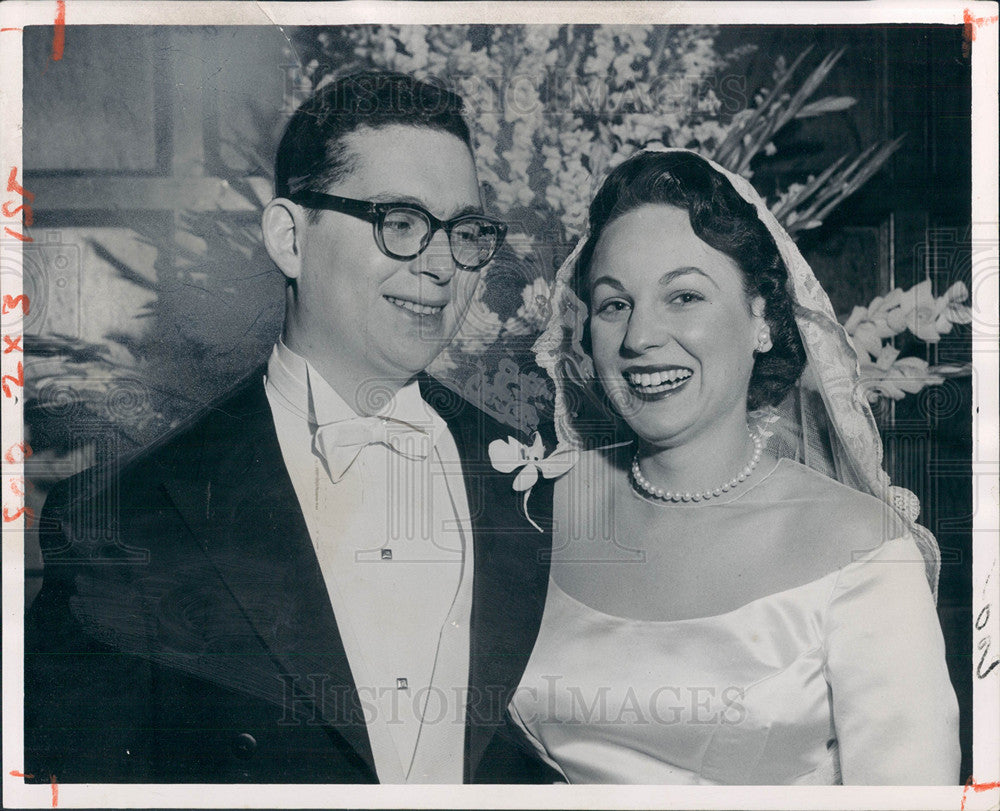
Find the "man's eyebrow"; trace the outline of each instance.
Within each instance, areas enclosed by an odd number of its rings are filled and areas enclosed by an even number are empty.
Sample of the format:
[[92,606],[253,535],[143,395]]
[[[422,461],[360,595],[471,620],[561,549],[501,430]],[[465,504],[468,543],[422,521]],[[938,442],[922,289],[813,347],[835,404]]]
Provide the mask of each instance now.
[[[429,211],[431,210],[426,201],[410,195],[403,195],[396,193],[387,192],[378,194],[371,195],[369,199],[375,202],[396,203],[411,204]],[[443,219],[452,219],[470,214],[483,214],[482,208],[478,206],[466,205],[451,214],[451,216]]]

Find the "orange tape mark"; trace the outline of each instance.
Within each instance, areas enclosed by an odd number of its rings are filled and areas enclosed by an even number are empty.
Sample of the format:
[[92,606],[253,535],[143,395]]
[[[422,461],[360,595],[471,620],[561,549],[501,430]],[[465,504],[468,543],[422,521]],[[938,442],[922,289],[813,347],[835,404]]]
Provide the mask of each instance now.
[[57,61],[62,60],[65,43],[65,25],[66,7],[65,0],[57,0],[57,9],[54,24],[53,42],[51,60]]

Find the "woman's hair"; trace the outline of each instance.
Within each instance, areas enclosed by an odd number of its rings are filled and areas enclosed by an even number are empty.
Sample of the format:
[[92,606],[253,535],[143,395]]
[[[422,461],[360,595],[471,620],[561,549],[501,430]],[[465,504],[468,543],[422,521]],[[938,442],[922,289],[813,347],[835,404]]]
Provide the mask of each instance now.
[[[794,317],[792,300],[787,290],[788,273],[772,236],[760,219],[753,204],[743,199],[724,176],[695,154],[684,152],[645,152],[630,158],[611,172],[589,207],[590,234],[582,250],[573,278],[574,292],[590,307],[588,275],[594,250],[605,228],[622,215],[648,204],[670,205],[687,211],[693,231],[706,244],[730,257],[743,272],[743,282],[748,302],[759,294],[765,301],[764,317],[770,328],[772,349],[757,354],[748,388],[747,406],[751,410],[769,405],[778,405],[800,377],[807,360]],[[586,340],[589,348],[589,319]]]

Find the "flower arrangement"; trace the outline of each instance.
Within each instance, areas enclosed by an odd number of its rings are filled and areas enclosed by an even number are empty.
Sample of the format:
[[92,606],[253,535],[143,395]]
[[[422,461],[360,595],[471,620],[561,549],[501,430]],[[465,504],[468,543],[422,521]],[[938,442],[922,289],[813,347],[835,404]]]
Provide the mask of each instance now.
[[570,244],[584,225],[588,203],[607,170],[650,140],[709,151],[721,144],[728,130],[722,119],[740,107],[743,98],[730,98],[717,87],[716,75],[748,47],[721,56],[715,51],[715,27],[683,26],[504,25],[404,26],[357,26],[320,33],[314,40],[301,35],[296,41],[307,82],[298,84],[304,96],[331,79],[366,67],[400,71],[448,84],[465,99],[474,133],[477,166],[491,205],[526,229],[512,241],[522,247],[540,238]]
[[883,297],[877,297],[866,307],[856,306],[844,325],[852,339],[859,355],[862,380],[869,401],[875,402],[881,398],[902,399],[906,394],[918,392],[928,385],[939,385],[945,378],[970,374],[970,364],[946,364],[930,366],[925,359],[913,356],[900,357],[900,350],[893,345],[892,339],[907,331],[923,342],[935,344],[957,324],[968,324],[972,320],[971,309],[962,302],[968,299],[968,290],[962,282],[954,283],[942,296],[934,297],[929,279],[907,290],[896,288]]
[[[507,243],[483,276],[459,336],[430,369],[433,374],[528,437],[552,411],[552,389],[529,350],[549,316],[549,282],[584,226],[588,203],[607,171],[643,146],[688,147],[747,177],[777,151],[775,136],[792,121],[835,114],[854,105],[853,97],[816,95],[844,52],[832,52],[806,74],[807,50],[789,63],[778,57],[768,85],[749,97],[734,67],[754,46],[719,52],[716,28],[708,26],[395,26],[367,25],[293,31],[288,56],[302,66],[292,74],[287,114],[326,81],[365,68],[394,69],[448,83],[466,99],[487,204],[511,224]],[[143,236],[157,251],[155,274],[128,267],[92,240],[94,251],[125,278],[155,296],[143,315],[150,327],[143,335],[112,334],[100,345],[56,335],[34,338],[35,354],[45,362],[33,366],[26,413],[34,445],[67,449],[74,441],[71,423],[81,419],[101,430],[113,425],[123,448],[138,449],[176,425],[242,371],[246,357],[264,356],[281,321],[280,282],[263,253],[258,228],[200,215],[180,218],[185,240],[152,233]],[[902,355],[896,345],[903,332],[932,345],[955,324],[969,323],[968,291],[959,283],[935,299],[928,281],[907,291],[894,290],[852,313],[845,324],[858,348],[869,400],[896,399],[969,371],[968,365],[930,365],[922,358]],[[821,172],[773,192],[768,206],[793,237],[818,227],[836,207],[863,185],[900,146],[899,138],[838,159]],[[269,195],[270,151],[281,122],[260,120],[260,131],[229,145],[240,158],[224,178],[250,205],[263,206]],[[241,301],[272,301],[266,313],[235,305]],[[219,348],[219,334],[241,335],[237,344]],[[185,372],[192,362],[210,372],[193,378]],[[192,391],[192,381],[205,381],[205,390]],[[233,306],[220,309],[221,292]]]
[[[830,52],[801,79],[809,48],[791,62],[777,58],[770,83],[748,99],[725,69],[754,48],[748,45],[723,54],[717,48],[715,26],[494,26],[484,25],[414,26],[370,25],[312,33],[303,29],[294,40],[305,67],[299,85],[304,96],[334,77],[366,68],[394,69],[448,84],[467,100],[477,161],[489,204],[512,224],[508,247],[486,273],[458,338],[430,371],[528,435],[551,406],[551,394],[529,351],[548,314],[548,281],[585,225],[588,203],[608,170],[649,145],[690,148],[751,179],[755,159],[776,154],[775,136],[792,121],[840,112],[855,104],[854,97],[815,95],[845,51]],[[891,340],[907,328],[918,339],[933,343],[955,323],[968,323],[967,290],[959,283],[935,300],[928,281],[908,291],[895,290],[852,313],[846,327],[858,346],[868,399],[898,398],[968,371],[968,366],[930,366],[920,357],[901,357]],[[902,137],[886,143],[873,143],[856,156],[843,155],[819,173],[775,192],[768,206],[791,236],[819,227],[832,211],[870,179],[901,145]]]

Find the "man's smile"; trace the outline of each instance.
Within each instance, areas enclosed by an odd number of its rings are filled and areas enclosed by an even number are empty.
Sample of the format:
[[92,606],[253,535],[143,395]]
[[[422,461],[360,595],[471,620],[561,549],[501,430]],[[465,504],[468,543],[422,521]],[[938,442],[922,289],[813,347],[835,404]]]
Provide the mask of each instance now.
[[400,308],[419,316],[432,316],[439,315],[443,310],[447,303],[436,304],[424,303],[392,296],[386,295],[383,297],[392,304]]

